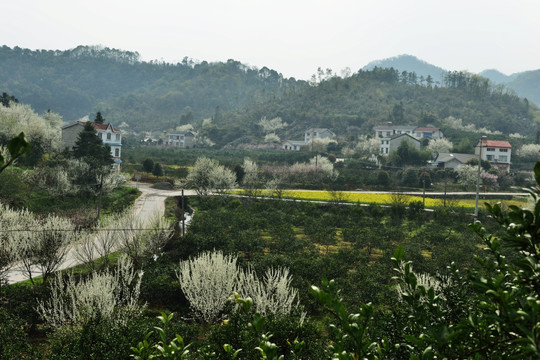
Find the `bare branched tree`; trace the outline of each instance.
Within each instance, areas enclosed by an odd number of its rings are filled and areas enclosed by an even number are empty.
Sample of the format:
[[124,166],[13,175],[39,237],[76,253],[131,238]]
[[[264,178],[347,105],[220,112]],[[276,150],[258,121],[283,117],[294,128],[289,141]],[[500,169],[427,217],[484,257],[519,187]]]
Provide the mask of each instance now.
[[19,250],[21,251],[20,256],[26,276],[33,282],[33,277],[36,272],[40,272],[44,282],[56,271],[64,261],[67,254],[79,235],[74,226],[69,220],[52,215],[41,219],[30,217],[25,225],[28,229],[19,233],[17,237]]

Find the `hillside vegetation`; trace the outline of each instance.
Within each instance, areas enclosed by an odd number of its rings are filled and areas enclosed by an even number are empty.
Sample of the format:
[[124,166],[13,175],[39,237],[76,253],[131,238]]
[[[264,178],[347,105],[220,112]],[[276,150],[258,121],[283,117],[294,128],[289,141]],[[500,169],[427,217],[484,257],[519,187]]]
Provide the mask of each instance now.
[[287,85],[288,81],[275,71],[265,68],[259,70],[250,68],[233,60],[222,63],[195,63],[185,58],[182,63],[172,64],[141,61],[138,53],[105,48],[82,46],[66,51],[31,50],[4,46],[0,50],[0,82],[2,90],[14,95],[22,102],[29,104],[39,113],[49,109],[60,114],[68,121],[79,118],[100,110],[111,121],[119,125],[123,120],[136,130],[150,130],[156,128],[167,128],[179,122],[182,114],[199,118],[210,116],[217,111],[230,109],[265,96]]
[[360,70],[344,78],[336,76],[331,70],[321,71],[309,82],[286,79],[279,73],[264,67],[260,69],[249,67],[235,60],[214,63],[196,62],[186,58],[180,63],[142,62],[138,53],[105,48],[82,46],[66,51],[34,51],[4,46],[0,49],[0,78],[1,90],[17,97],[21,102],[29,104],[39,113],[49,109],[63,116],[66,122],[100,111],[109,121],[135,132],[169,130],[181,125],[191,124],[200,131],[204,119],[209,118],[213,121],[201,133],[218,145],[261,142],[264,134],[258,123],[262,117],[280,117],[288,124],[276,134],[282,139],[299,139],[307,127],[315,126],[332,128],[337,136],[371,130],[372,125],[388,121],[404,124],[430,124],[441,126],[441,120],[451,116],[480,128],[484,127],[507,134],[513,133],[532,134],[536,129],[535,117],[536,107],[501,85],[495,85],[486,78],[463,72],[448,72],[440,79],[411,72],[378,67],[368,70]]
[[[516,132],[527,134],[534,130],[537,125],[533,120],[535,111],[529,103],[508,92],[501,86],[493,86],[489,80],[478,76],[460,72],[447,73],[441,87],[431,83],[421,83],[415,73],[400,73],[394,69],[375,68],[370,71],[360,71],[347,78],[331,77],[323,80],[316,85],[302,87],[300,91],[285,91],[282,96],[262,103],[256,104],[223,118],[218,125],[225,129],[240,124],[254,124],[254,120],[264,116],[278,116],[291,125],[280,134],[287,137],[302,134],[307,127],[314,126],[332,128],[337,135],[361,131],[371,132],[371,127],[382,122],[391,121],[396,124],[442,125],[441,120],[450,116],[463,120],[463,124],[473,124],[478,128],[484,127],[507,134]],[[249,134],[250,129],[245,127],[239,130]]]

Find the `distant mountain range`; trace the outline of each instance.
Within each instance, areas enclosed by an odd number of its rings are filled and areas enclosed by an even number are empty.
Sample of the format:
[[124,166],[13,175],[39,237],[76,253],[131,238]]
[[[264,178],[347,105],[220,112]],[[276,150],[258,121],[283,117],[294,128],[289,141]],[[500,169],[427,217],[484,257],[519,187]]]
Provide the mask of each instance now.
[[[540,69],[523,72],[507,75],[495,69],[489,69],[481,72],[477,75],[487,78],[494,84],[501,84],[515,91],[516,95],[526,98],[530,101],[540,105]],[[392,67],[400,71],[414,72],[419,76],[427,77],[429,75],[437,82],[441,83],[444,76],[449,70],[430,64],[414,56],[408,55],[400,55],[395,57],[373,61],[364,66],[363,70],[370,70],[376,67],[388,68]]]

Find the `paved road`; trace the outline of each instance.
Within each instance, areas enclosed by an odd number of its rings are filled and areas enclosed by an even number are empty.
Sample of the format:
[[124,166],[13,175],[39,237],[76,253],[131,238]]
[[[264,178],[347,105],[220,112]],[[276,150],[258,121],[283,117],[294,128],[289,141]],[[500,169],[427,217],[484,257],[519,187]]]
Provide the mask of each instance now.
[[[148,184],[138,184],[132,183],[130,185],[138,188],[142,193],[140,197],[135,201],[134,208],[135,213],[140,220],[147,221],[156,213],[164,216],[165,208],[165,198],[172,196],[177,196],[181,195],[181,191],[174,191],[153,189]],[[9,284],[20,282],[26,280],[27,278],[24,274],[22,266],[16,266],[8,272],[7,279]],[[71,248],[64,261],[59,268],[60,270],[69,268],[79,264],[75,256],[76,250]],[[185,191],[185,195],[195,195],[194,191],[189,190]],[[33,276],[40,276],[41,274],[36,268],[33,272]]]
[[[142,195],[136,200],[134,209],[140,219],[148,219],[156,212],[163,215],[165,211],[165,199],[168,197],[177,196],[181,196],[181,190],[163,190],[151,188],[149,184],[134,183],[130,183],[131,186],[136,187],[142,192]],[[183,195],[188,196],[196,194],[194,190],[185,190]]]

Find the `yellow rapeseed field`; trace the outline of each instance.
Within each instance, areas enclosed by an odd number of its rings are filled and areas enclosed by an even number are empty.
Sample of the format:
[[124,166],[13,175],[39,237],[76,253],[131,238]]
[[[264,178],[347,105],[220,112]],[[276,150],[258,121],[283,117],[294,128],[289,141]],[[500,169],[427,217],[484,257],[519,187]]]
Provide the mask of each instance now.
[[[391,204],[397,201],[404,204],[408,204],[412,202],[423,202],[422,196],[417,196],[387,193],[380,194],[370,193],[334,192],[324,191],[289,190],[285,190],[282,194],[283,198],[304,200],[321,201],[334,201],[355,203],[368,204],[372,203],[379,204]],[[470,208],[474,208],[475,204],[475,199],[454,199],[450,201],[452,206]],[[439,198],[429,198],[426,192],[425,207],[430,208],[443,205],[443,199]],[[491,199],[487,202],[492,203],[502,202],[507,205],[515,204],[518,205],[523,205],[522,200],[511,200]],[[269,196],[273,195],[268,191],[264,190],[260,192],[262,196]],[[238,194],[243,194],[242,189],[232,192]],[[481,207],[486,201],[482,199],[479,203]]]

